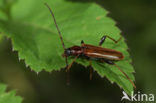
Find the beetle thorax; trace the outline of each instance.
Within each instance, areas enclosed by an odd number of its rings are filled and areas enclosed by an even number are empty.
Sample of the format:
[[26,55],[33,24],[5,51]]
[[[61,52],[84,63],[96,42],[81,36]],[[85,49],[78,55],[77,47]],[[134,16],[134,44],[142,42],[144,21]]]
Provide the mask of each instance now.
[[68,57],[69,56],[75,56],[79,55],[83,53],[82,47],[78,46],[73,46],[73,47],[65,49],[64,54],[64,56]]

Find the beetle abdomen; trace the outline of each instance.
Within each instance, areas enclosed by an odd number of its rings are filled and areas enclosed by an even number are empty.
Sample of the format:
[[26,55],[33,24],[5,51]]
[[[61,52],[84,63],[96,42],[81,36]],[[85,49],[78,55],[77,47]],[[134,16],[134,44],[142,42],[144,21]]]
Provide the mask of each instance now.
[[85,46],[84,51],[84,55],[88,56],[86,57],[95,58],[101,58],[109,60],[122,60],[124,57],[122,53],[118,51],[112,49],[97,47],[98,46],[86,45],[85,43],[84,48]]

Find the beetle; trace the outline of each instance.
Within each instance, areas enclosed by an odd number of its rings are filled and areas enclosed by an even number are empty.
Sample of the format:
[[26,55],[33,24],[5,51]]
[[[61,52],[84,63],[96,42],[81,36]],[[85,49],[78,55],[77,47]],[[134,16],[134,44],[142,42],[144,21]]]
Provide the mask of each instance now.
[[[89,45],[91,44],[85,44],[83,40],[81,42],[81,46],[73,46],[69,48],[65,48],[65,44],[64,44],[62,36],[58,26],[53,12],[50,7],[46,2],[45,4],[49,10],[52,16],[52,18],[54,21],[59,36],[64,50],[63,57],[65,57],[66,66],[66,70],[69,74],[69,70],[74,62],[75,62],[78,57],[80,58],[84,58],[89,60],[90,62],[90,67],[91,65],[91,60],[97,60],[95,61],[106,63],[117,67],[120,72],[128,79],[133,86],[135,88],[136,88],[135,84],[133,82],[123,70],[121,70],[119,66],[114,63],[117,61],[119,61],[124,59],[124,55],[120,52],[112,49],[106,48],[101,47],[104,42],[106,38],[108,38],[116,43],[117,43],[123,38],[121,37],[117,40],[116,40],[111,37],[107,35],[104,35],[101,39],[99,43],[99,46]],[[72,63],[68,65],[68,60],[66,59],[70,56],[71,56],[75,57],[72,62]],[[90,79],[91,77],[93,75],[90,75]]]

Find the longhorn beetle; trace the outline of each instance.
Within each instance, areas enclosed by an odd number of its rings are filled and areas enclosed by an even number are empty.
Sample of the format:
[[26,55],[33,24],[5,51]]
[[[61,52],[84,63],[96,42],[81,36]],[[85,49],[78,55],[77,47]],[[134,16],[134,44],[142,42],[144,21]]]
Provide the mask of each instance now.
[[[91,64],[91,60],[95,60],[99,62],[104,62],[111,65],[116,66],[121,73],[122,71],[122,73],[130,82],[133,86],[135,88],[136,88],[135,84],[133,82],[124,71],[121,70],[119,66],[114,63],[115,61],[119,61],[124,59],[124,57],[122,53],[118,51],[112,49],[106,48],[102,48],[101,46],[104,42],[106,38],[108,38],[115,42],[116,43],[118,43],[121,39],[121,37],[117,40],[114,39],[109,36],[106,35],[102,37],[99,43],[99,46],[89,45],[91,44],[85,44],[83,40],[81,42],[81,46],[73,46],[69,48],[65,48],[65,44],[64,44],[62,36],[58,26],[56,22],[56,20],[53,12],[47,3],[44,4],[48,7],[48,8],[51,14],[53,19],[59,35],[62,45],[64,50],[63,57],[65,57],[66,67],[67,72],[69,72],[69,70],[74,62],[75,62],[78,57],[88,59],[90,62],[90,66]],[[72,63],[68,65],[68,62],[67,57],[68,57],[71,56],[75,57],[72,62]]]

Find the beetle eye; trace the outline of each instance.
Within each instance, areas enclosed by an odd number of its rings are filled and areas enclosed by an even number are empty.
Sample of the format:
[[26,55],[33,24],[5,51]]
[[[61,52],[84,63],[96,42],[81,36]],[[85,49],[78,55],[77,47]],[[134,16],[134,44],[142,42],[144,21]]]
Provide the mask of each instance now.
[[65,52],[66,55],[69,56],[71,55],[71,50],[70,49],[66,49]]

